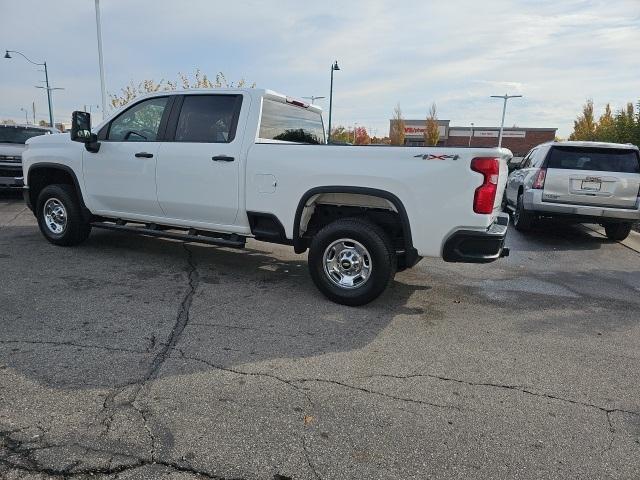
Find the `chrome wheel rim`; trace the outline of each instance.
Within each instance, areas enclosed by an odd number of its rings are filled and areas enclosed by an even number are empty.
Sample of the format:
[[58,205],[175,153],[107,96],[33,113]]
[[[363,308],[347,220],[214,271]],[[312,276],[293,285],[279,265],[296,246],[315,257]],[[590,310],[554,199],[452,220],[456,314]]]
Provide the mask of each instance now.
[[367,282],[371,275],[373,264],[371,256],[366,248],[360,243],[351,239],[344,238],[335,241],[328,246],[325,251],[323,257],[324,272],[330,281],[335,285],[341,288],[348,289],[358,288],[362,286]]
[[57,234],[63,233],[67,224],[67,212],[62,202],[55,198],[50,198],[45,203],[43,210],[45,224],[50,232]]

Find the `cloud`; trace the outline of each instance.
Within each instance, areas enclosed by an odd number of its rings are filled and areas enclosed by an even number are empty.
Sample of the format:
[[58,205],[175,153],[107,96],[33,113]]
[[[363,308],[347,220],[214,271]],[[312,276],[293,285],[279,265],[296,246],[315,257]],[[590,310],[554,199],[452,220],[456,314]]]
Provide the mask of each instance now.
[[[316,3],[282,0],[275,4],[255,0],[227,3],[193,0],[187,4],[156,0],[102,0],[103,33],[108,90],[114,92],[134,80],[169,78],[199,68],[210,75],[222,70],[231,81],[241,78],[295,96],[328,95],[330,64],[337,58],[342,69],[335,76],[333,124],[365,124],[381,134],[387,131],[389,115],[398,101],[407,115],[423,119],[431,102],[437,102],[440,117],[450,119],[453,124],[497,124],[501,106],[489,94],[520,93],[525,98],[510,103],[506,122],[531,127],[556,126],[565,136],[586,98],[594,98],[597,106],[610,102],[617,107],[639,98],[640,58],[636,53],[640,40],[640,3],[636,0],[588,1],[512,0],[439,2],[374,0],[334,1]],[[1,47],[19,50],[38,59],[47,58],[53,84],[66,88],[55,97],[56,116],[68,119],[73,109],[100,103],[93,2],[72,0],[47,2],[24,0],[0,5]],[[38,111],[45,117],[46,101],[42,92],[33,88],[42,75],[34,67],[19,59],[0,62],[3,89],[0,95],[0,117],[20,119],[20,110],[36,100]],[[328,99],[319,103],[327,109]]]

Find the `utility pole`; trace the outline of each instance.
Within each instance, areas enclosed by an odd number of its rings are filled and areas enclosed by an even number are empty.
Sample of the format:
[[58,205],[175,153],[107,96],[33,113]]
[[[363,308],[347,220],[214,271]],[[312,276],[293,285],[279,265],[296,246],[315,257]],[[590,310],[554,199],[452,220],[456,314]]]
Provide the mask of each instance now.
[[102,115],[104,120],[106,108],[106,93],[105,78],[103,58],[102,41],[101,26],[100,13],[99,0],[95,0],[96,27],[97,29],[98,54],[100,75],[101,89]]
[[498,148],[500,148],[502,144],[503,132],[505,116],[506,111],[507,101],[511,98],[521,98],[523,95],[510,95],[506,94],[502,96],[496,95],[492,95],[491,98],[498,98],[503,99],[504,103],[503,106],[501,126],[500,128],[498,144]]
[[33,120],[33,124],[36,125],[36,113],[35,102],[32,102],[32,106]]
[[331,140],[331,131],[332,111],[332,107],[333,85],[333,81],[334,71],[340,70],[337,60],[331,65],[331,71],[330,94],[329,116],[328,125],[328,129],[327,144],[330,144]]

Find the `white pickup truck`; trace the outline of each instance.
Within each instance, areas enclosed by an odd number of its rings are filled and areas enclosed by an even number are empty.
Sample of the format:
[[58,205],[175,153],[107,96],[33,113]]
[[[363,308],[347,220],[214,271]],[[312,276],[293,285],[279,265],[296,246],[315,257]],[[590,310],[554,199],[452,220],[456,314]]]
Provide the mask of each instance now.
[[362,305],[380,296],[397,271],[412,267],[424,256],[439,257],[452,262],[490,262],[509,253],[503,246],[507,228],[507,217],[500,210],[511,152],[505,149],[372,147],[326,145],[321,109],[267,90],[255,89],[220,89],[162,92],[140,97],[91,130],[90,116],[85,112],[74,112],[71,133],[30,138],[23,156],[25,200],[36,216],[44,238],[57,245],[75,245],[85,240],[93,227],[242,248],[247,238],[290,245],[300,254],[308,249],[310,274],[317,287],[331,300],[348,305]]

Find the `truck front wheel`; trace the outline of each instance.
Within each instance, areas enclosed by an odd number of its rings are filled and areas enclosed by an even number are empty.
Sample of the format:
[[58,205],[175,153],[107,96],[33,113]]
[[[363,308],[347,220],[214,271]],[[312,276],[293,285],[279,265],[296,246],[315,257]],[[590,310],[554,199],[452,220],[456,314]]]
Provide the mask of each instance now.
[[83,218],[76,192],[72,186],[64,184],[55,184],[44,187],[37,198],[36,213],[40,230],[47,240],[55,245],[66,246],[76,245],[84,241],[90,234],[91,226]]
[[344,305],[357,306],[371,302],[383,292],[395,274],[397,265],[395,252],[387,235],[380,227],[366,220],[355,218],[346,218],[332,222],[320,230],[314,237],[310,246],[308,259],[311,277],[320,291],[331,300]]

